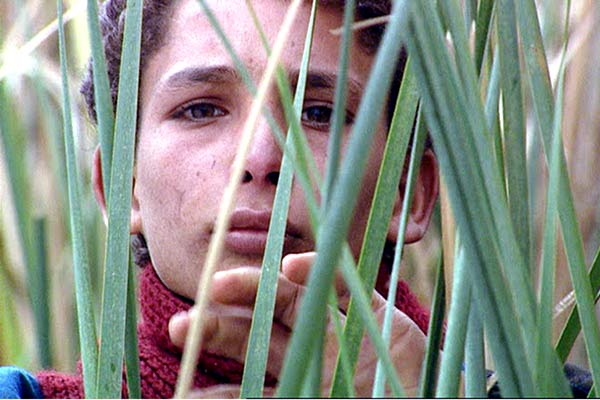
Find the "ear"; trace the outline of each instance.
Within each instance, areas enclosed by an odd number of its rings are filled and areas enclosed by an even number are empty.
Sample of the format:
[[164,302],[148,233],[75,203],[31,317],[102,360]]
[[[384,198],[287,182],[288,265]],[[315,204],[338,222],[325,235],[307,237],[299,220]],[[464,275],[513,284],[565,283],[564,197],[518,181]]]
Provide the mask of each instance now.
[[[106,225],[108,224],[108,220],[106,200],[102,171],[102,167],[100,147],[98,146],[94,153],[92,171],[92,184],[95,197],[102,213],[103,219]],[[138,200],[135,194],[135,185],[136,181],[135,176],[135,169],[134,172],[132,193],[132,205],[131,212],[130,233],[133,234],[142,233],[142,226]]]
[[[422,238],[427,230],[439,191],[439,180],[437,159],[431,149],[426,149],[424,152],[416,181],[414,186],[412,203],[406,227],[404,244],[412,243],[416,242]],[[398,239],[398,231],[400,223],[406,178],[406,172],[403,172],[402,183],[398,191],[398,195],[395,202],[387,237],[388,240],[395,243]]]

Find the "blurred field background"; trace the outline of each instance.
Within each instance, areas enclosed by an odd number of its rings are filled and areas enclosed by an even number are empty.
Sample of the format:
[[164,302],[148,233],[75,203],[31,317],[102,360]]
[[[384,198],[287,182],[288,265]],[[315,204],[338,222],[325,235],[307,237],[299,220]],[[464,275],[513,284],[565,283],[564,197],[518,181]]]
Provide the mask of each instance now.
[[[46,0],[1,0],[0,5],[0,84],[4,89],[4,102],[0,103],[0,119],[3,138],[0,145],[0,365],[15,364],[34,370],[47,367],[71,371],[75,369],[78,349],[70,241],[68,228],[67,195],[60,104],[60,76],[56,28],[56,2]],[[588,264],[600,244],[600,65],[600,3],[596,0],[576,0],[572,3],[563,132],[566,152]],[[80,173],[84,178],[83,189],[88,248],[96,293],[100,293],[101,269],[103,262],[105,228],[95,203],[89,183],[91,159],[97,140],[77,93],[79,81],[85,69],[89,52],[85,16],[85,1],[67,0],[65,4],[67,23],[66,29],[72,90],[76,99],[75,124]],[[428,305],[434,284],[434,268],[440,257],[442,248],[451,249],[452,229],[450,224],[442,226],[439,206],[428,234],[419,244],[407,246],[402,276],[410,282],[424,304]],[[562,43],[562,25],[565,1],[561,0],[543,0],[538,5],[553,79],[557,73]],[[537,227],[541,228],[544,209],[543,203],[546,174],[533,119],[528,119],[528,145],[531,170],[533,192],[532,208]],[[26,221],[40,233],[28,248],[43,255],[35,265],[29,265],[21,242],[20,221]],[[565,257],[560,253],[555,302],[568,295],[571,288]],[[585,365],[585,356],[580,345],[572,352],[571,361]],[[557,335],[568,313],[564,312],[555,319]],[[539,228],[535,240],[539,243],[541,234]]]

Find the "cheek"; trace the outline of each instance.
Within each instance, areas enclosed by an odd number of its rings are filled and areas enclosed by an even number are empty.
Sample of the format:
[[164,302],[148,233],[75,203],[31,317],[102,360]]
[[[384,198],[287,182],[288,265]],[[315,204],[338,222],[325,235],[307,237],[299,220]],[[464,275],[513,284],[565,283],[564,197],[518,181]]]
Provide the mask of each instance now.
[[224,152],[217,152],[203,146],[177,145],[177,143],[163,142],[157,145],[142,147],[140,153],[144,155],[139,159],[137,167],[140,172],[137,177],[136,184],[136,194],[138,198],[145,233],[152,233],[147,231],[160,231],[170,233],[176,231],[177,236],[203,226],[219,198],[218,194],[223,188],[221,181],[226,173],[224,169],[225,161],[217,157]]

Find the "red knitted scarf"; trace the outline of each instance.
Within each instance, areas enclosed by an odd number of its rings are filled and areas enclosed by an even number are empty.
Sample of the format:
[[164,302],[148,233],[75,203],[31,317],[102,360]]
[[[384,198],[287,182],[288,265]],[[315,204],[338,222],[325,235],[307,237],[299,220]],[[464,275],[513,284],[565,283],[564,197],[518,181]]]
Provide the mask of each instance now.
[[[190,301],[177,295],[163,285],[152,266],[148,265],[140,274],[139,301],[141,306],[142,320],[138,327],[142,397],[147,398],[172,398],[179,370],[181,351],[170,342],[168,331],[168,323],[172,315],[180,311],[188,310],[193,305]],[[244,366],[236,361],[205,352],[200,357],[194,381],[195,387],[199,388],[226,383],[240,383]],[[54,371],[45,371],[36,375],[45,398],[84,398],[81,372],[76,375],[61,374]],[[415,321],[422,331],[426,332],[429,318],[426,310],[422,308],[406,283],[401,280],[396,299],[396,306]],[[276,379],[267,376],[266,385],[271,386],[276,385]],[[126,397],[125,384],[122,395]]]

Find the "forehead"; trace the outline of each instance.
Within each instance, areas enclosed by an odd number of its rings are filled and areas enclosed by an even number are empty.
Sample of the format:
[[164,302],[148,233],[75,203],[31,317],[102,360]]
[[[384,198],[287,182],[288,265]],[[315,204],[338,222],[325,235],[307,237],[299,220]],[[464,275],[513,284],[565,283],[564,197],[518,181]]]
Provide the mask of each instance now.
[[[215,65],[232,65],[231,58],[197,0],[178,0],[174,6],[163,46],[151,58],[144,75],[154,83],[175,70],[191,66],[200,67]],[[258,80],[267,60],[267,55],[245,0],[207,0],[206,2],[220,24],[234,49],[253,75],[254,80]],[[315,40],[313,41],[310,68],[333,73],[337,70],[338,52],[340,38],[330,32],[342,24],[342,13],[339,7],[328,6],[318,9],[315,31]],[[289,1],[277,0],[254,0],[252,5],[270,46],[274,43],[289,5]],[[310,2],[304,2],[294,24],[281,60],[285,68],[292,71],[300,66],[307,26],[310,15]],[[355,44],[352,48],[351,64],[349,70],[350,78],[358,82],[366,80],[372,58]]]

